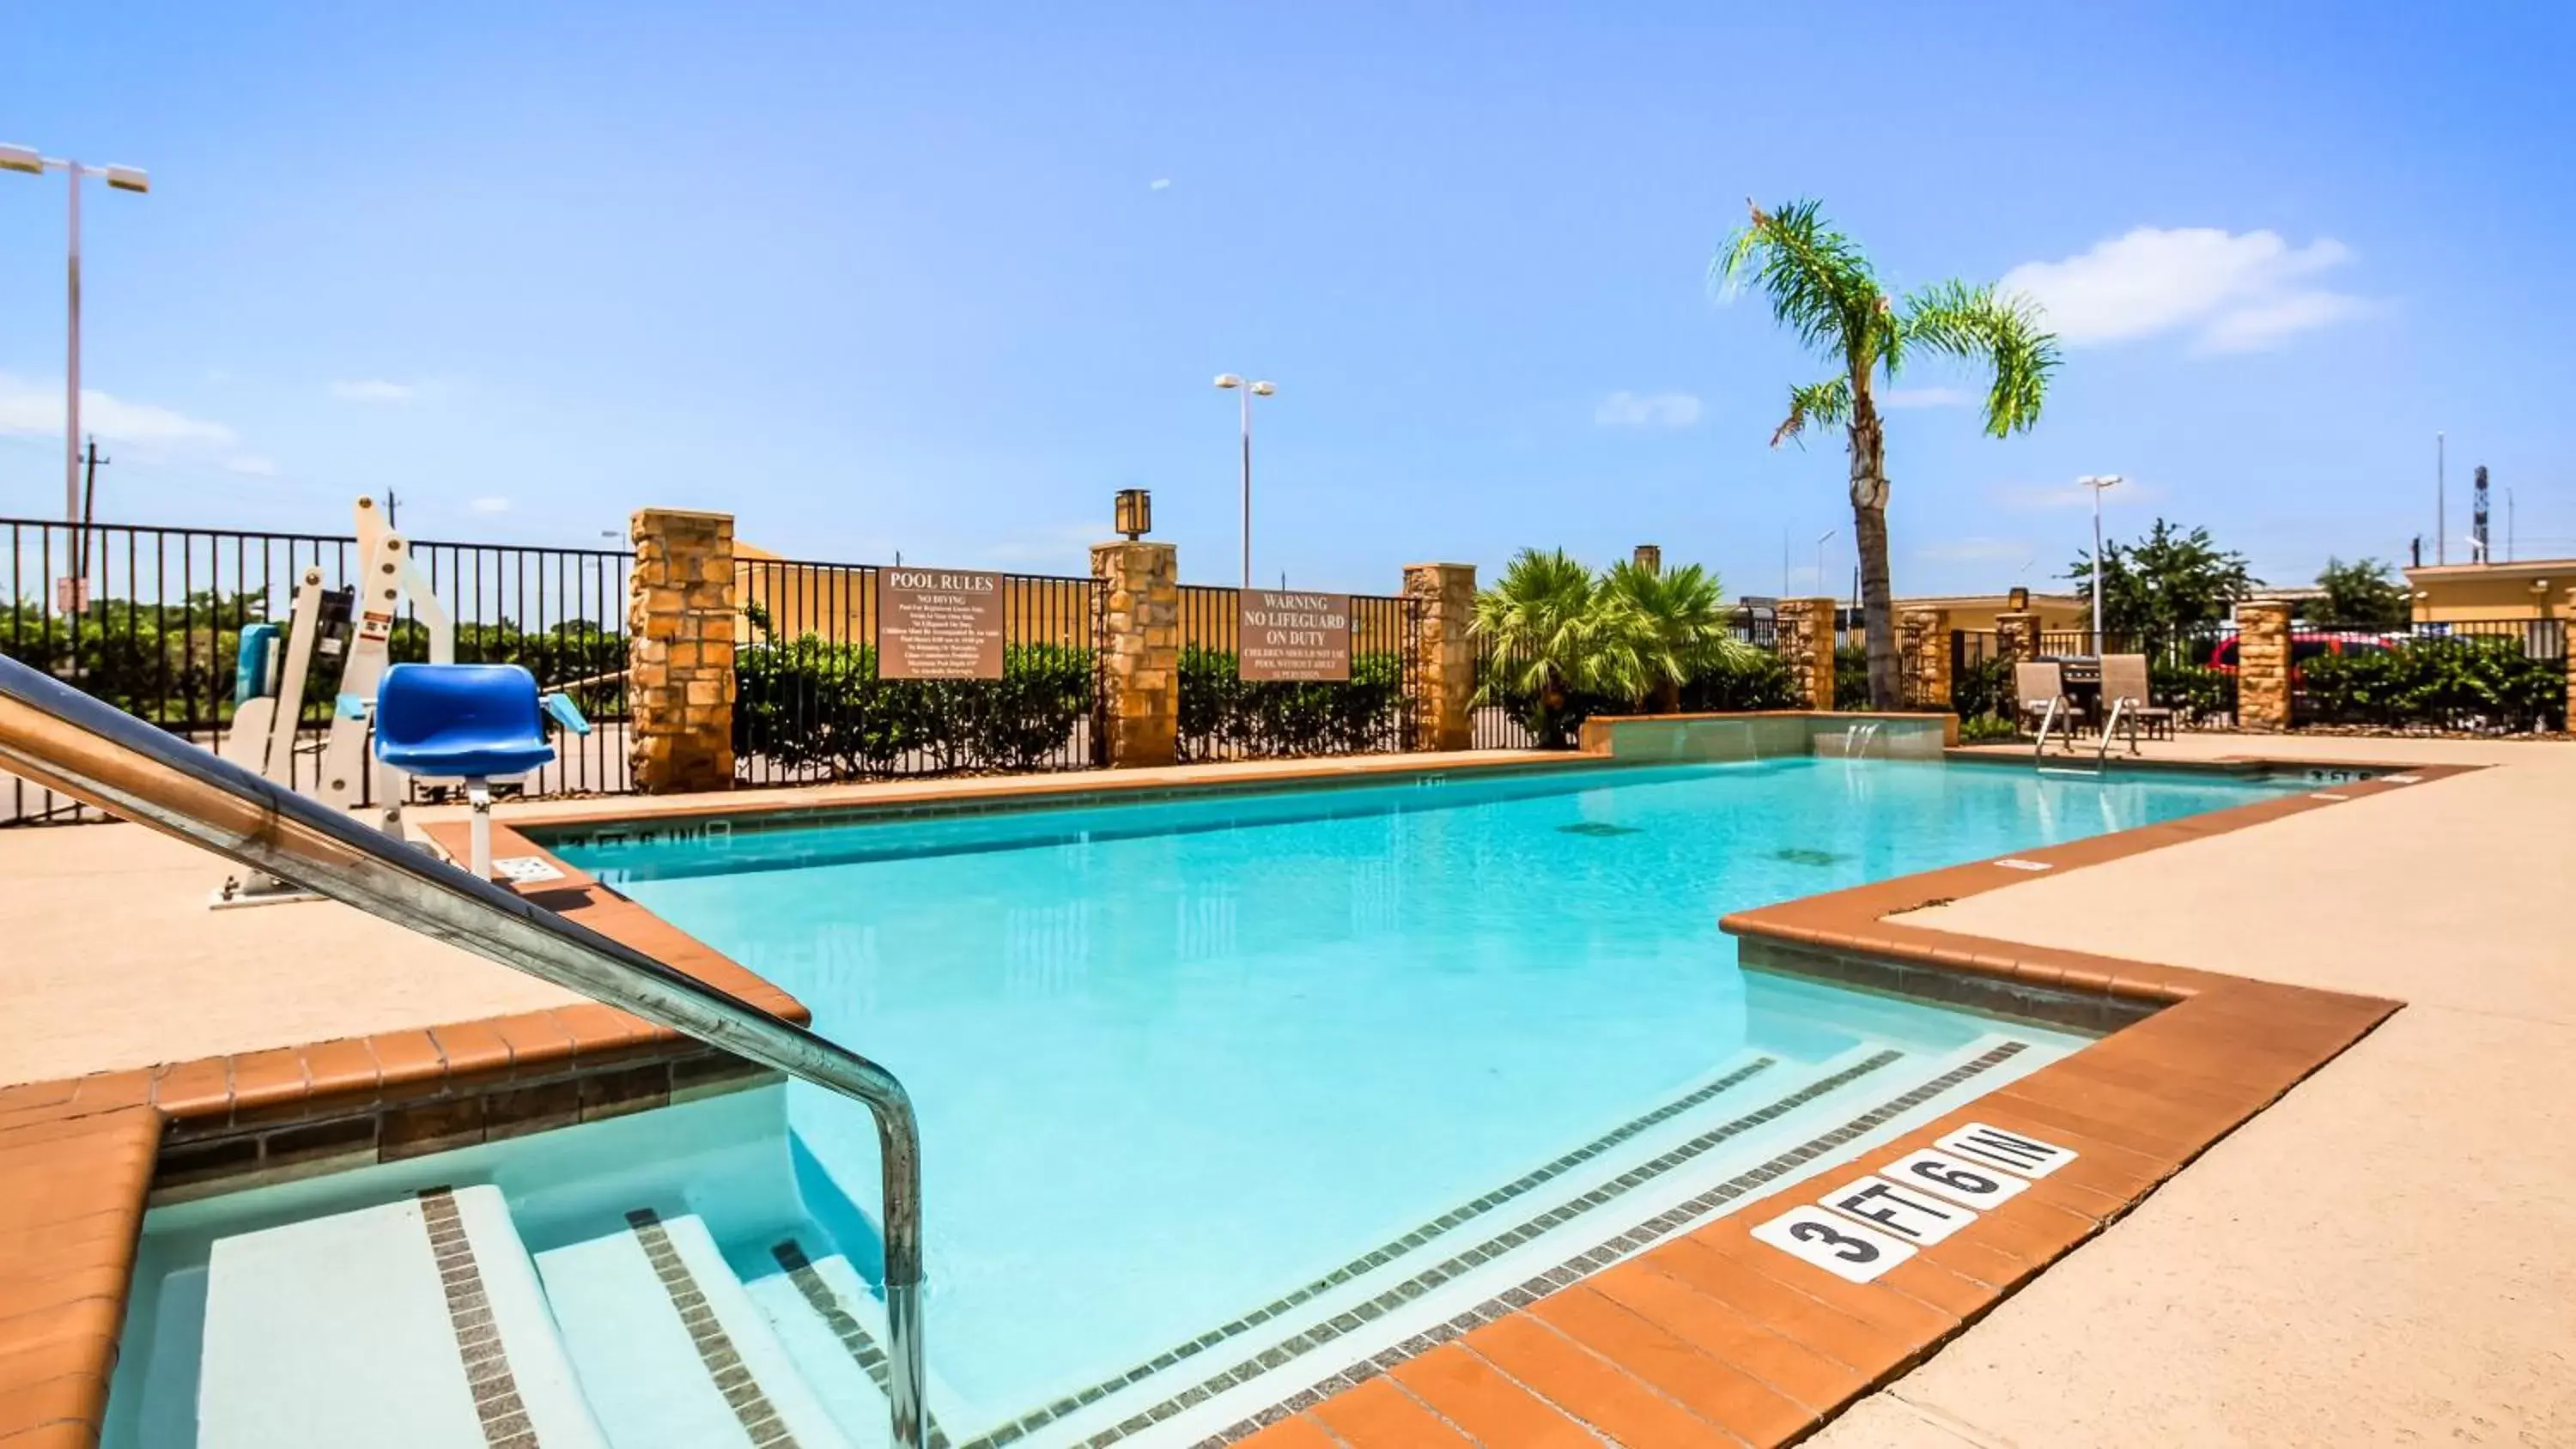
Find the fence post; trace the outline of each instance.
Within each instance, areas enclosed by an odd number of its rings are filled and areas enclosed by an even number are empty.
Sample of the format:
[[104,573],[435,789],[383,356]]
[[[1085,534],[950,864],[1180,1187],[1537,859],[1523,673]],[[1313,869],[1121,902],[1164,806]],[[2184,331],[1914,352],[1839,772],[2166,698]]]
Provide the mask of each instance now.
[[1104,747],[1100,761],[1113,768],[1171,765],[1177,761],[1179,682],[1179,588],[1175,545],[1166,543],[1125,541],[1095,545],[1090,553],[1096,615],[1095,647],[1099,652],[1099,711]]
[[1830,712],[1835,706],[1834,669],[1836,598],[1782,599],[1777,606],[1776,650],[1787,669],[1794,708]]
[[646,793],[721,790],[734,785],[733,712],[735,693],[736,598],[733,519],[725,514],[646,508],[631,516],[635,561],[630,580],[628,623],[629,761],[635,789]]
[[2277,732],[2291,729],[2291,603],[2280,601],[2248,601],[2237,604],[2238,642],[2238,727],[2253,732]]
[[1948,612],[1940,609],[1907,610],[1900,618],[1900,651],[1907,667],[1903,678],[1905,703],[1911,708],[1930,710],[1952,708],[1951,637]]
[[1472,630],[1477,575],[1472,564],[1424,563],[1405,566],[1402,591],[1408,606],[1420,613],[1407,645],[1414,655],[1405,662],[1405,673],[1413,681],[1415,696],[1406,706],[1415,711],[1415,748],[1430,751],[1456,751],[1472,748],[1477,647]]

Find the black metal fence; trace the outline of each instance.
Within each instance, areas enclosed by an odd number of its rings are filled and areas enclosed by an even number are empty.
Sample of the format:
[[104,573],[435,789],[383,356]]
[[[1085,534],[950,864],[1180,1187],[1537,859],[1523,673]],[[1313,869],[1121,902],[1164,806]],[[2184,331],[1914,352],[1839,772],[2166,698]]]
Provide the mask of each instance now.
[[[233,717],[237,646],[244,625],[264,620],[285,623],[304,571],[318,568],[325,588],[348,587],[361,563],[353,537],[0,519],[0,651],[205,747],[217,748]],[[452,618],[459,662],[510,662],[528,666],[543,688],[568,692],[595,724],[591,735],[558,741],[559,759],[530,778],[534,793],[618,792],[627,789],[624,619],[631,557],[623,552],[413,541],[411,548]],[[319,661],[299,704],[299,741],[289,769],[299,788],[315,784],[339,678]],[[0,826],[96,818],[76,801],[11,777],[0,777]],[[389,643],[394,662],[426,660],[429,632],[408,602]]]
[[2562,618],[2537,618],[2417,624],[2399,630],[2293,629],[2291,641],[2291,704],[2293,725],[2343,725],[2385,730],[2496,733],[2559,731],[2567,729],[2567,624]]
[[1187,761],[1401,751],[1416,747],[1420,602],[1401,596],[1352,595],[1351,676],[1348,682],[1243,681],[1239,674],[1239,591],[1233,587],[1184,585],[1180,589],[1180,756]]
[[735,592],[744,616],[737,645],[734,737],[739,781],[761,785],[977,771],[1066,770],[1093,766],[1099,658],[1095,645],[1094,580],[1086,577],[1002,574],[1003,677],[997,680],[890,680],[879,677],[878,566],[764,558],[737,559]]

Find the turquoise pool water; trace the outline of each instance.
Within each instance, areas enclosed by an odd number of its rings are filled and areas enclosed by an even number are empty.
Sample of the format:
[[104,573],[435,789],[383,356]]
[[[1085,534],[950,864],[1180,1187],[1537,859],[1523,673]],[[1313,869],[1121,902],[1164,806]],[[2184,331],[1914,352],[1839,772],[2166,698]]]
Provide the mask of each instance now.
[[[1740,970],[1718,917],[1744,907],[2245,802],[2267,786],[2146,776],[2079,779],[1931,763],[1794,759],[1721,766],[1584,771],[862,823],[823,823],[655,843],[563,838],[553,849],[808,1003],[818,1029],[886,1063],[913,1090],[923,1126],[934,1408],[962,1438],[1140,1367],[1613,1130],[1685,1101],[1619,1150],[1659,1151],[1695,1127],[1806,1087],[1776,1119],[1733,1130],[1719,1156],[1750,1162],[1808,1134],[1799,1113],[1837,1113],[1966,1062],[1982,1074],[1922,1110],[1989,1088],[2081,1044],[2068,1034]],[[804,1169],[862,1206],[875,1202],[875,1147],[864,1111],[797,1087],[788,1108]],[[1663,1203],[1650,1183],[1600,1213],[1606,1235],[1627,1201]],[[861,1259],[862,1218],[824,1223]],[[1586,1167],[1526,1199],[1543,1208]]]

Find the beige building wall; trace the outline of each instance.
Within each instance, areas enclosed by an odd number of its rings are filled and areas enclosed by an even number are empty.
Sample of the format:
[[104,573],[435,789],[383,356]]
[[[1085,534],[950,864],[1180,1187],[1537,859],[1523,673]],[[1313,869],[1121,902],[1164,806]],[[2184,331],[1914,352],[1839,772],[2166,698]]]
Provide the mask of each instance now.
[[[735,544],[736,598],[744,617],[743,641],[761,642],[760,632],[749,627],[749,613],[755,604],[766,614],[771,637],[783,642],[810,633],[837,644],[873,642],[876,604],[871,572],[861,567],[792,562],[756,545]],[[1030,579],[1013,577],[1005,579],[1004,606],[1009,642],[1087,646],[1091,630],[1087,581],[1078,579]]]
[[2515,620],[2554,616],[2564,610],[2570,587],[2576,587],[2576,558],[2517,562],[2507,564],[2428,566],[2404,571],[2413,594],[2413,618],[2420,622],[2465,622],[2485,620]]

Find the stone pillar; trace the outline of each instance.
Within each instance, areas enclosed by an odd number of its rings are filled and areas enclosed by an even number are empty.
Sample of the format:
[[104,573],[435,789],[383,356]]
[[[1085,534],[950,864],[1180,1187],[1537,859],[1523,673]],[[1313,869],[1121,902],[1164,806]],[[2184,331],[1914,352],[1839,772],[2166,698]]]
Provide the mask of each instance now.
[[2007,612],[1997,613],[1996,620],[1998,638],[1997,655],[2007,662],[2027,662],[2036,660],[2041,652],[2041,618],[2036,612]]
[[1094,747],[1098,762],[1115,768],[1172,765],[1177,759],[1179,696],[1179,588],[1175,545],[1167,543],[1124,541],[1094,545],[1091,557],[1097,646],[1101,653],[1099,675],[1101,740]]
[[1403,594],[1418,618],[1406,664],[1414,687],[1412,748],[1429,751],[1454,751],[1472,748],[1478,646],[1472,632],[1476,578],[1473,564],[1422,563],[1404,567]]
[[2256,732],[2279,732],[2291,728],[2291,604],[2284,601],[2250,601],[2238,603],[2237,723],[2240,729]]
[[1776,649],[1788,671],[1794,708],[1830,712],[1834,707],[1834,659],[1836,598],[1781,599],[1777,607]]
[[736,783],[732,734],[735,693],[736,597],[733,521],[727,514],[645,508],[632,515],[630,532],[635,551],[628,613],[629,762],[636,789],[648,793],[724,790]]
[[2570,589],[2561,627],[2561,643],[2567,679],[2567,712],[2562,728],[2576,732],[2576,589]]
[[1908,610],[1899,619],[1899,639],[1903,676],[1903,699],[1908,708],[1922,710],[1948,710],[1952,703],[1950,618],[1945,610]]

